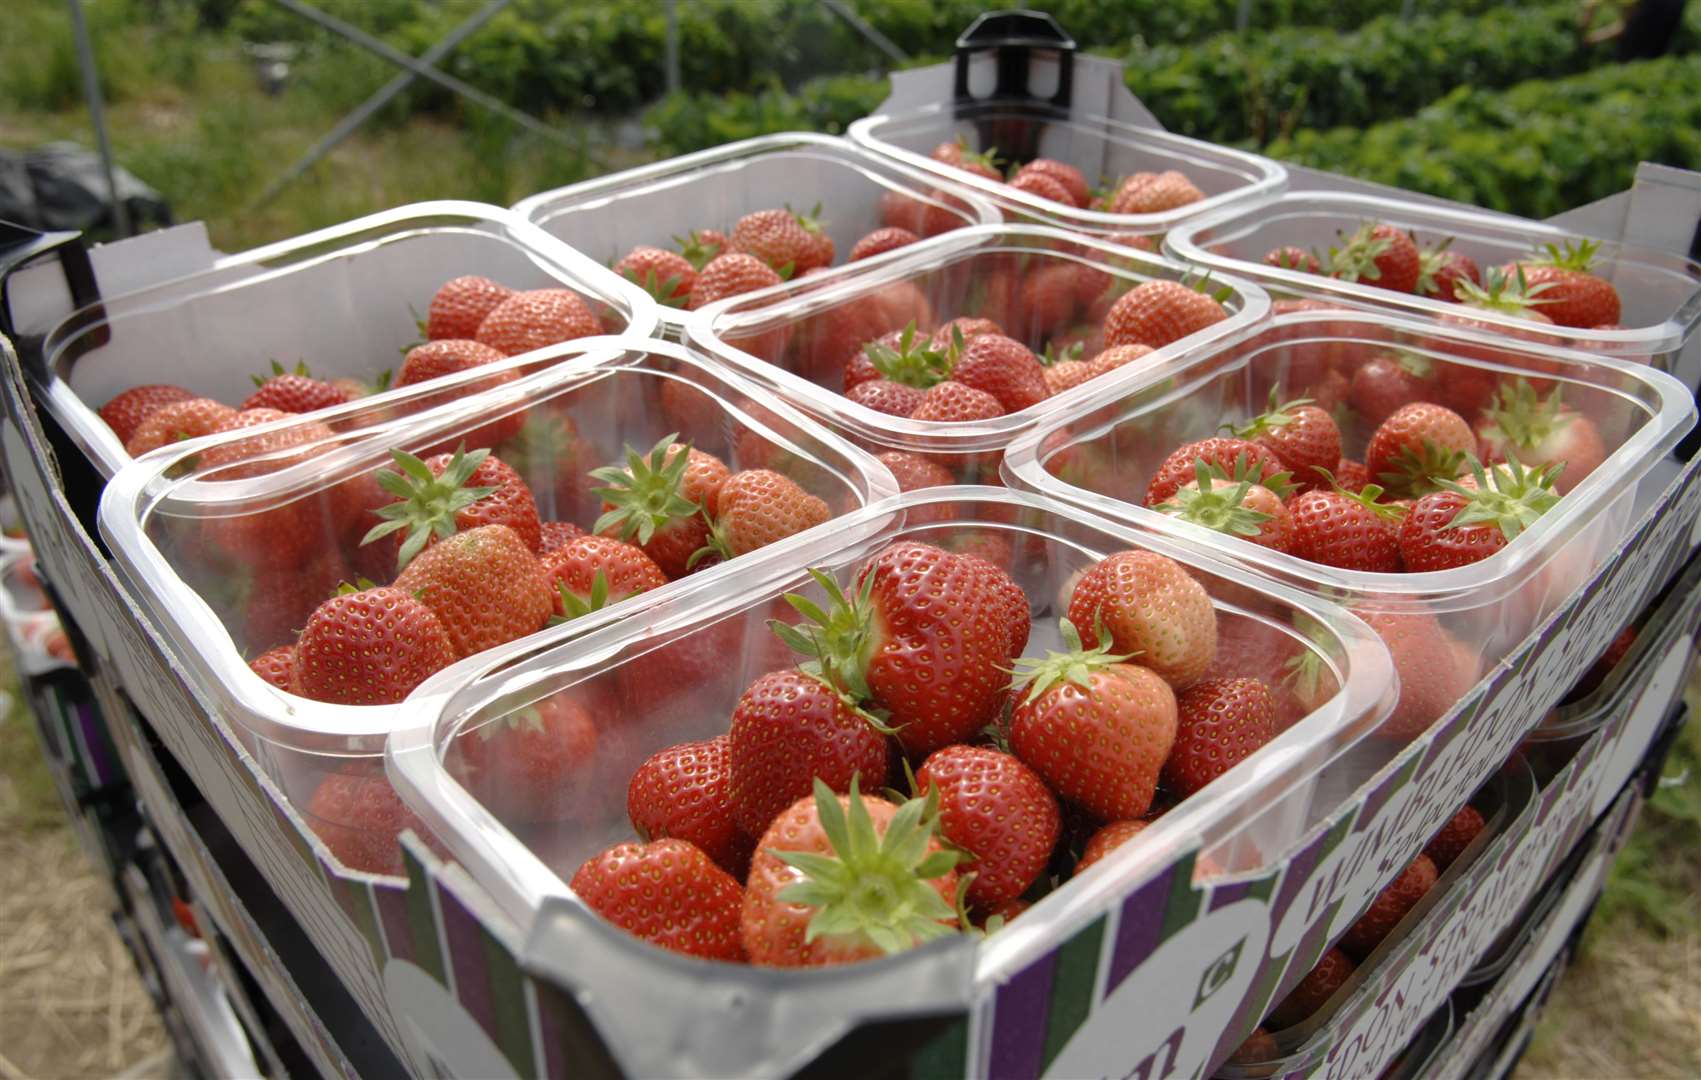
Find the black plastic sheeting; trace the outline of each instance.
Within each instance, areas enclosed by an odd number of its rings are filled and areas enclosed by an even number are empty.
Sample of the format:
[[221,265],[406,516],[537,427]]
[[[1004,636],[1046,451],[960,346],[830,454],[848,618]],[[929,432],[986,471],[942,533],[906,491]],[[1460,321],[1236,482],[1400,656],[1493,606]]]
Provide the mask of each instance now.
[[[97,233],[114,233],[116,225],[102,162],[97,154],[74,143],[54,143],[23,152],[0,151],[0,218],[45,231],[74,230]],[[164,196],[120,166],[113,172],[118,194],[128,207],[133,230],[172,224],[172,215]]]

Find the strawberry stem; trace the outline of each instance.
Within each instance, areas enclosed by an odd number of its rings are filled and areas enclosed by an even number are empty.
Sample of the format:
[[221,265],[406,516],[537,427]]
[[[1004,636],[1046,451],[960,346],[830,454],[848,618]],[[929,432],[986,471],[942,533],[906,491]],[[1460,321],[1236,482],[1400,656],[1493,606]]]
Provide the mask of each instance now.
[[392,458],[400,471],[379,473],[375,480],[383,490],[397,497],[397,502],[378,509],[375,514],[385,520],[368,531],[360,543],[367,544],[405,528],[407,534],[398,554],[398,571],[406,567],[432,537],[445,540],[457,532],[456,517],[459,512],[496,491],[496,487],[466,487],[467,481],[490,454],[488,448],[466,453],[464,445],[457,449],[440,475],[435,474],[417,457],[402,450],[391,450]]
[[1048,650],[1043,659],[1021,658],[1016,663],[1011,690],[1029,689],[1023,699],[1024,703],[1034,701],[1056,685],[1067,682],[1089,689],[1093,671],[1126,661],[1138,653],[1116,655],[1110,654],[1111,636],[1100,626],[1095,631],[1100,644],[1092,649],[1086,649],[1076,628],[1070,620],[1063,618],[1058,621],[1066,649],[1062,652]]

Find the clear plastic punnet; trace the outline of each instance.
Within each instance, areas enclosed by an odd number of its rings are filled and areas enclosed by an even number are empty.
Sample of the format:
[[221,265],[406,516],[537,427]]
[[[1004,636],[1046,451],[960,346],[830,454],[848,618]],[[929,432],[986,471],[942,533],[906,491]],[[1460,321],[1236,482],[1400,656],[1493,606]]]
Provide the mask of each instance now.
[[203,271],[94,303],[68,316],[47,332],[40,399],[105,478],[131,459],[98,410],[121,392],[145,384],[169,384],[236,408],[257,389],[253,377],[269,375],[275,362],[292,371],[300,361],[316,379],[350,379],[370,390],[398,372],[408,347],[425,339],[421,324],[435,291],[452,278],[478,274],[515,290],[568,288],[587,302],[606,334],[650,335],[656,329],[656,306],[646,292],[501,208],[471,202],[443,201],[403,206],[217,260]]
[[[823,233],[833,241],[835,265],[843,268],[858,240],[883,226],[901,225],[926,238],[967,226],[1001,221],[1000,211],[979,194],[957,190],[941,191],[930,174],[903,166],[839,137],[800,132],[763,136],[712,148],[531,196],[515,205],[513,211],[572,247],[611,265],[639,245],[671,248],[694,231],[712,229],[728,235],[744,214],[786,207],[818,218]],[[682,333],[687,312],[665,305],[659,313],[664,328]],[[747,294],[754,305],[772,301],[780,288]],[[856,270],[877,266],[894,256],[887,254],[856,261]]]
[[689,325],[692,343],[777,390],[778,394],[874,452],[901,451],[947,470],[958,483],[997,483],[999,458],[1014,439],[1049,414],[1078,402],[1108,381],[1124,381],[1135,369],[1159,366],[1244,333],[1267,314],[1269,304],[1261,289],[1230,277],[1214,278],[1207,285],[1227,313],[1218,321],[1052,397],[990,419],[950,422],[889,415],[845,395],[846,361],[865,354],[865,346],[915,323],[917,346],[955,319],[988,319],[1043,358],[1092,360],[1103,351],[1105,316],[1120,296],[1146,281],[1187,281],[1185,268],[1128,247],[1051,228],[988,226],[962,230],[955,244],[910,252],[878,269],[821,289],[797,286],[793,295],[766,301],[736,297],[702,308]]
[[[1319,773],[1374,728],[1393,701],[1388,655],[1366,626],[1329,605],[1247,575],[1194,549],[1040,497],[998,488],[967,486],[911,492],[847,518],[831,537],[750,563],[713,590],[644,600],[642,614],[571,640],[538,638],[440,672],[413,693],[389,745],[386,768],[404,800],[519,926],[529,948],[522,962],[579,995],[622,1071],[635,1075],[787,1075],[862,1019],[955,1010],[985,995],[1200,844],[1199,874],[1235,874],[1274,864],[1329,807],[1314,798]],[[783,596],[826,597],[811,570],[849,583],[858,568],[893,545],[910,540],[978,554],[1009,572],[1028,600],[1031,634],[1022,654],[1033,657],[1061,646],[1059,623],[1079,573],[1112,553],[1140,548],[1179,562],[1212,595],[1220,640],[1262,641],[1261,656],[1304,658],[1319,677],[1319,694],[1276,739],[1166,812],[1086,874],[1063,884],[982,944],[962,936],[877,961],[808,973],[689,958],[628,936],[592,913],[567,885],[580,863],[610,845],[638,839],[627,817],[628,782],[644,758],[674,744],[726,734],[735,705],[754,679],[797,663],[768,623],[799,617]],[[486,746],[519,718],[582,712],[597,718],[596,753],[547,789],[570,798],[516,798],[518,761],[496,769]],[[654,1040],[657,1020],[677,1037]],[[642,1000],[642,1016],[620,1005]]]
[[[1077,114],[1044,103],[1025,101],[984,101],[956,106],[948,102],[906,112],[870,116],[851,124],[850,137],[860,144],[986,197],[1005,210],[1008,221],[1024,220],[1099,235],[1158,235],[1193,217],[1245,200],[1284,190],[1288,171],[1273,159],[1097,115]],[[1072,207],[939,162],[928,156],[936,146],[959,141],[970,151],[995,151],[1002,166],[1046,158],[1069,164],[1082,172],[1091,187],[1110,186],[1135,173],[1182,172],[1204,196],[1202,200],[1164,211],[1119,214]]]
[[1430,205],[1379,196],[1291,190],[1276,197],[1234,206],[1190,221],[1166,234],[1165,251],[1179,260],[1256,280],[1277,297],[1319,298],[1353,307],[1386,309],[1434,318],[1467,317],[1483,329],[1535,342],[1579,349],[1676,371],[1679,358],[1701,348],[1694,333],[1701,324],[1701,264],[1676,255],[1617,242],[1601,241],[1594,272],[1613,284],[1623,303],[1617,329],[1587,329],[1535,324],[1506,313],[1468,309],[1444,300],[1264,264],[1266,254],[1285,246],[1322,251],[1367,223],[1384,223],[1412,233],[1421,246],[1450,240],[1449,250],[1466,255],[1486,270],[1538,253],[1546,245],[1588,239],[1549,224],[1481,210]]
[[[317,829],[315,793],[332,773],[377,769],[384,738],[398,720],[398,704],[331,704],[277,688],[248,665],[267,650],[293,644],[312,612],[344,583],[388,583],[397,576],[399,536],[362,543],[380,507],[396,499],[377,482],[380,473],[397,470],[396,450],[428,460],[461,447],[486,450],[512,468],[531,493],[541,519],[592,529],[602,507],[590,469],[625,464],[628,447],[646,456],[666,436],[720,458],[730,470],[772,469],[824,503],[825,523],[770,545],[778,552],[846,531],[844,515],[897,493],[891,475],[874,460],[738,376],[721,370],[678,344],[598,337],[538,351],[516,378],[450,392],[425,384],[373,401],[348,404],[310,419],[185,442],[140,457],[109,483],[101,505],[100,529],[132,594],[173,649],[175,665],[232,728]],[[648,587],[650,600],[711,587],[750,557],[748,553]],[[567,636],[641,610],[611,588],[602,607],[592,591],[588,610],[556,629]]]

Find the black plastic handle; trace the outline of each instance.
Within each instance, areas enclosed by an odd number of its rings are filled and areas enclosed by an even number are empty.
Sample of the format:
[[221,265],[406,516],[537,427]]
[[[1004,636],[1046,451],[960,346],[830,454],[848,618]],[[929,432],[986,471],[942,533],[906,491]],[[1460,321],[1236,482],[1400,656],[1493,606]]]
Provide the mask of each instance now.
[[12,277],[18,270],[50,256],[58,260],[72,298],[74,311],[98,302],[100,295],[81,232],[71,231],[45,233],[0,219],[0,332],[14,343],[22,359],[35,348],[36,342],[26,342],[17,331],[11,308],[10,286]]
[[[996,54],[996,80],[991,99],[1040,101],[1065,110],[1069,107],[1072,95],[1073,60],[1078,44],[1048,13],[1034,11],[1014,10],[983,13],[956,41],[954,98],[959,105],[977,100],[969,94],[969,66],[975,54],[992,51]],[[1029,59],[1034,52],[1056,53],[1059,65],[1058,85],[1050,97],[1040,98],[1029,87]]]

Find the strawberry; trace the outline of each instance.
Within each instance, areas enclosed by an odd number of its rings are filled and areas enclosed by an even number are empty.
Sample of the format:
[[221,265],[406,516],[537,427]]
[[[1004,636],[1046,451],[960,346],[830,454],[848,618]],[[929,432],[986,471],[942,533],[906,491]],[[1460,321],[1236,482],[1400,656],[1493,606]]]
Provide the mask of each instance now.
[[364,873],[405,876],[402,852],[398,840],[400,833],[410,829],[435,847],[429,828],[405,805],[381,771],[359,764],[353,764],[324,776],[303,809],[302,817],[339,863],[346,868]]
[[263,653],[250,662],[250,668],[266,682],[280,690],[291,691],[294,682],[295,648],[293,644],[275,646]]
[[741,880],[747,870],[753,842],[736,825],[731,796],[731,765],[730,736],[722,735],[706,741],[682,743],[662,749],[646,759],[632,775],[627,791],[627,812],[633,826],[645,840],[671,837],[687,841],[700,849],[724,870]]
[[1434,362],[1421,354],[1401,350],[1377,354],[1353,371],[1347,401],[1365,422],[1378,425],[1403,406],[1417,402],[1432,400],[1439,391]]
[[857,383],[846,391],[845,396],[848,400],[879,413],[892,416],[910,417],[926,396],[924,390],[882,378]]
[[1088,362],[1093,378],[1143,358],[1155,350],[1150,346],[1143,344],[1132,344],[1109,347],[1099,352]]
[[222,431],[235,418],[237,411],[221,403],[205,398],[191,398],[159,405],[150,411],[135,428],[125,446],[126,453],[135,457],[165,445]]
[[1272,388],[1269,410],[1232,431],[1235,436],[1265,447],[1276,455],[1302,488],[1313,486],[1321,479],[1315,469],[1332,469],[1341,458],[1341,433],[1333,417],[1306,397],[1279,405],[1276,391]]
[[781,967],[821,966],[848,963],[894,954],[956,931],[961,922],[955,904],[959,886],[958,853],[944,849],[936,835],[937,815],[919,798],[897,806],[880,798],[863,798],[854,781],[848,795],[839,796],[817,779],[811,796],[801,799],[776,818],[761,839],[750,872],[741,915],[741,936],[748,958],[753,964]]
[[1053,396],[1064,393],[1090,380],[1095,374],[1088,362],[1076,359],[1065,359],[1046,365],[1043,370],[1044,376],[1049,393]]
[[751,552],[826,522],[832,515],[825,502],[807,492],[787,476],[767,469],[751,469],[732,474],[718,487],[717,505],[705,547],[728,559]]
[[813,658],[812,665],[858,700],[884,712],[907,752],[921,756],[950,743],[966,741],[995,719],[1004,702],[1013,626],[1011,595],[1001,580],[1009,576],[990,564],[916,541],[893,544],[858,570],[855,597],[848,597],[829,576],[814,575],[830,599],[826,611],[800,599],[791,601],[808,621],[798,627],[774,627],[790,647]]
[[1399,699],[1394,711],[1376,732],[1387,740],[1406,743],[1418,737],[1459,701],[1475,682],[1478,662],[1474,650],[1450,636],[1432,615],[1420,613],[1402,614],[1359,612],[1360,617],[1378,634],[1388,648],[1400,683]]
[[275,359],[272,363],[272,374],[268,377],[252,376],[257,388],[240,406],[240,410],[267,408],[290,414],[306,413],[346,403],[349,399],[347,393],[328,382],[311,377],[304,364],[298,363],[294,371],[286,371]]
[[1346,984],[1356,967],[1350,956],[1337,948],[1329,948],[1316,965],[1269,1013],[1265,1023],[1272,1029],[1279,1030],[1296,1025],[1315,1014]]
[[361,544],[372,544],[387,536],[395,547],[397,569],[405,568],[421,550],[462,530],[493,524],[506,525],[534,553],[541,544],[541,530],[535,501],[518,473],[484,449],[436,455],[424,461],[400,449],[390,453],[399,470],[377,473],[376,484],[398,500],[373,512],[381,520],[364,535]]
[[1451,480],[1459,474],[1466,457],[1477,450],[1476,436],[1463,418],[1443,406],[1427,402],[1414,402],[1398,409],[1377,427],[1366,448],[1365,465],[1370,475],[1397,496],[1419,496],[1437,489],[1438,481]]
[[510,357],[566,341],[603,333],[600,322],[584,299],[570,290],[555,288],[517,292],[490,311],[474,335],[474,339]]
[[1090,187],[1083,173],[1074,166],[1053,159],[1037,158],[1020,167],[1017,176],[1038,173],[1051,177],[1063,186],[1068,196],[1067,201],[1078,208],[1085,208],[1091,199]]
[[1416,243],[1409,234],[1389,225],[1367,223],[1349,236],[1342,233],[1340,245],[1329,249],[1326,265],[1328,275],[1349,282],[1363,282],[1393,291],[1412,293],[1419,283],[1421,258]]
[[552,609],[551,580],[533,552],[514,530],[504,525],[484,525],[443,538],[418,554],[396,578],[395,587],[412,595],[433,610],[449,634],[457,657],[466,657],[537,631],[544,625]]
[[424,679],[457,658],[446,628],[428,606],[400,589],[383,587],[336,595],[319,606],[309,618],[296,647],[295,692],[315,700],[350,705],[394,704],[401,701]]
[[1553,486],[1561,494],[1568,492],[1603,463],[1607,453],[1596,423],[1561,402],[1560,387],[1543,399],[1527,381],[1520,379],[1502,387],[1476,427],[1483,458],[1487,463],[1516,459],[1535,468],[1563,466]]
[[1561,701],[1560,705],[1571,704],[1584,699],[1601,687],[1627,655],[1637,639],[1637,629],[1632,625],[1624,628],[1595,661]]
[[[340,550],[334,546],[322,546],[302,563],[291,561],[263,564],[255,568],[246,583],[242,623],[242,641],[248,649],[264,649],[295,640],[313,611],[352,577]],[[227,544],[229,535],[223,532],[218,543]],[[256,540],[264,536],[256,529]]]
[[1460,809],[1431,839],[1422,853],[1429,858],[1439,872],[1444,871],[1465,851],[1485,827],[1485,820],[1478,810],[1468,804]]
[[587,535],[583,529],[574,523],[558,521],[541,521],[540,526],[540,537],[539,556],[547,555],[562,548],[569,542],[577,538]]
[[1505,269],[1509,272],[1516,268],[1531,287],[1542,288],[1542,313],[1558,325],[1582,328],[1592,328],[1618,323],[1622,314],[1620,297],[1611,283],[1589,271],[1601,244],[1593,239],[1545,245],[1541,254],[1522,260]]
[[1264,1027],[1260,1026],[1253,1030],[1228,1059],[1229,1063],[1240,1065],[1254,1065],[1275,1061],[1282,1056],[1280,1048],[1272,1035]]
[[1357,571],[1391,573],[1400,571],[1399,527],[1404,508],[1378,503],[1383,490],[1376,484],[1366,484],[1360,492],[1350,492],[1340,487],[1313,490],[1296,496],[1288,505],[1293,524],[1292,554],[1312,562]]
[[[228,440],[207,448],[196,460],[196,465],[217,480],[227,480],[263,475],[295,465],[323,451],[325,441],[331,438],[331,430],[320,424],[303,422],[244,438]],[[228,417],[219,427],[219,433],[233,432],[276,424],[294,419],[293,415],[280,410],[262,407],[242,410]],[[316,522],[322,517],[316,506],[311,512],[304,512],[293,516]],[[271,520],[284,518],[286,514],[275,512],[259,516]],[[299,448],[300,453],[287,453]]]
[[163,406],[190,400],[195,396],[179,386],[162,384],[148,384],[130,388],[110,399],[99,411],[99,415],[113,431],[120,444],[128,444],[142,422]]
[[636,546],[604,536],[582,535],[541,556],[540,562],[548,578],[555,615],[567,618],[575,618],[638,594],[667,585],[668,578],[652,559]]
[[1077,291],[1080,286],[1078,274],[1079,265],[1067,262],[1055,262],[1033,267],[1023,280],[1021,286],[1019,309],[1023,316],[1019,324],[1025,336],[1036,339],[1047,338],[1073,319],[1077,305]]
[[982,537],[999,540],[984,531],[969,531],[952,538],[951,548],[986,578],[998,596],[1008,640],[1006,655],[1012,659],[1020,656],[1026,645],[1031,631],[1032,615],[1027,594],[1001,566],[1011,560],[1009,550],[994,551],[987,545],[977,544],[976,539]]
[[998,166],[999,161],[996,149],[989,149],[983,152],[976,152],[969,149],[965,138],[959,136],[958,141],[939,144],[933,152],[933,159],[985,179],[997,181],[1002,180],[1004,175]]
[[1086,647],[1070,620],[1060,622],[1067,652],[1049,652],[1044,659],[1019,661],[1016,685],[1028,689],[1010,717],[1010,743],[1017,756],[1039,774],[1053,791],[1101,819],[1137,818],[1151,805],[1161,769],[1176,736],[1177,710],[1175,694],[1161,676],[1148,668],[1121,662],[1126,657],[1110,655],[1111,641],[1096,648]]
[[1266,685],[1254,678],[1202,680],[1177,695],[1178,721],[1175,741],[1161,774],[1165,789],[1184,799],[1195,793],[1267,744],[1275,736],[1273,699]]
[[951,370],[951,379],[964,385],[991,394],[1005,413],[1013,413],[1037,404],[1049,395],[1043,368],[1030,350],[1014,339],[996,334],[982,334],[968,342]]
[[845,365],[843,380],[847,390],[863,382],[884,379],[909,387],[927,389],[949,378],[954,355],[949,351],[949,346],[937,346],[931,341],[918,335],[915,322],[911,321],[903,330],[891,332],[865,345],[850,356]]
[[1205,198],[1205,194],[1183,174],[1173,169],[1160,173],[1138,172],[1121,180],[1110,204],[1109,212],[1115,214],[1152,214],[1165,212],[1201,201]]
[[675,433],[661,438],[645,457],[627,446],[625,467],[614,465],[592,470],[590,476],[605,485],[592,490],[603,502],[604,512],[593,525],[594,532],[637,544],[672,580],[686,575],[691,557],[709,540],[709,525],[704,512],[714,513],[718,491],[729,472],[721,460],[680,441]]
[[1402,872],[1398,877],[1375,898],[1369,908],[1342,936],[1339,948],[1363,961],[1435,884],[1438,876],[1436,866],[1428,856],[1420,853]]
[[395,381],[397,387],[413,385],[505,359],[505,354],[488,345],[469,339],[435,339],[414,347],[407,352]]
[[1268,488],[1243,480],[1237,482],[1213,476],[1209,465],[1197,462],[1197,481],[1181,486],[1168,500],[1153,507],[1158,512],[1228,535],[1238,536],[1277,551],[1290,551],[1293,543],[1293,526],[1291,514],[1280,498]]
[[938,791],[939,831],[946,840],[969,853],[973,860],[960,865],[961,871],[973,871],[965,897],[975,908],[992,909],[1019,897],[1044,871],[1061,830],[1058,803],[1039,776],[1015,757],[999,750],[956,744],[933,751],[914,776],[917,795]]
[[1316,255],[1296,246],[1286,246],[1273,249],[1263,257],[1262,262],[1266,265],[1277,268],[1298,270],[1308,273],[1317,274],[1322,272],[1322,265]]
[[1091,835],[1075,865],[1073,873],[1079,875],[1144,830],[1149,824],[1148,820],[1133,819],[1109,822]]
[[460,770],[457,778],[486,809],[508,823],[560,822],[582,819],[589,809],[590,769],[599,744],[599,732],[588,708],[564,694],[555,694],[463,732],[455,742]]
[[912,419],[934,422],[958,423],[992,419],[1004,415],[1004,410],[996,397],[989,393],[952,380],[939,383],[929,389],[921,402],[911,414]]
[[669,307],[684,308],[697,276],[696,268],[683,255],[652,246],[640,245],[629,252],[613,265],[614,272],[641,287],[658,302]]
[[686,232],[686,236],[672,238],[682,257],[699,273],[710,262],[720,255],[733,252],[734,248],[729,238],[717,230],[703,229]]
[[1068,617],[1075,627],[1091,627],[1080,635],[1087,648],[1098,646],[1101,627],[1115,653],[1138,655],[1142,664],[1176,687],[1184,687],[1199,677],[1214,657],[1216,642],[1216,616],[1208,593],[1183,567],[1164,555],[1131,549],[1113,554],[1097,562],[1077,582],[1068,603]]
[[1040,199],[1068,206],[1076,206],[1069,190],[1058,178],[1047,173],[1039,172],[1019,172],[1007,182],[1009,187]]
[[1002,327],[994,320],[981,317],[962,316],[953,319],[937,328],[931,336],[929,347],[943,354],[954,347],[961,351],[956,339],[961,338],[963,346],[982,335],[1004,333]]
[[1419,255],[1419,278],[1414,291],[1419,295],[1434,297],[1451,302],[1458,300],[1457,285],[1461,280],[1480,285],[1482,278],[1477,264],[1468,256],[1450,249],[1452,238],[1446,238],[1438,243],[1421,249]]
[[853,246],[847,261],[854,262],[870,258],[917,243],[920,239],[912,230],[890,226],[880,228],[864,236]]
[[1448,569],[1480,561],[1498,552],[1558,501],[1551,470],[1526,470],[1514,459],[1495,471],[1492,480],[1472,458],[1472,486],[1443,481],[1443,490],[1420,497],[1405,518],[1400,531],[1401,558],[1408,573]]
[[1197,465],[1201,462],[1212,468],[1212,475],[1235,480],[1249,480],[1270,489],[1283,498],[1291,490],[1288,482],[1291,477],[1276,454],[1263,446],[1238,438],[1213,437],[1183,445],[1163,461],[1147,486],[1145,505],[1155,506],[1171,499],[1180,487],[1197,479]]
[[952,485],[955,481],[950,471],[931,459],[914,453],[893,450],[876,454],[877,459],[891,471],[896,479],[900,491],[907,492],[929,487]]
[[1142,282],[1118,299],[1107,314],[1104,326],[1105,340],[1108,346],[1142,344],[1157,349],[1200,331],[1229,317],[1227,311],[1217,299],[1180,282],[1158,279]]
[[485,277],[477,276],[463,276],[452,279],[439,288],[430,301],[424,332],[428,340],[473,338],[486,317],[502,303],[514,295],[514,291]]
[[702,267],[689,295],[687,307],[693,311],[722,299],[781,284],[784,279],[762,260],[743,252],[729,252],[717,256]]
[[757,211],[740,218],[733,228],[731,238],[734,249],[754,256],[784,274],[789,265],[793,276],[815,268],[830,265],[834,255],[832,243],[822,232],[820,223],[814,218],[785,209]]
[[685,955],[737,963],[745,958],[738,931],[745,897],[738,883],[703,852],[684,840],[662,839],[643,844],[621,843],[587,860],[573,874],[569,887],[587,906],[620,929],[650,943]]

